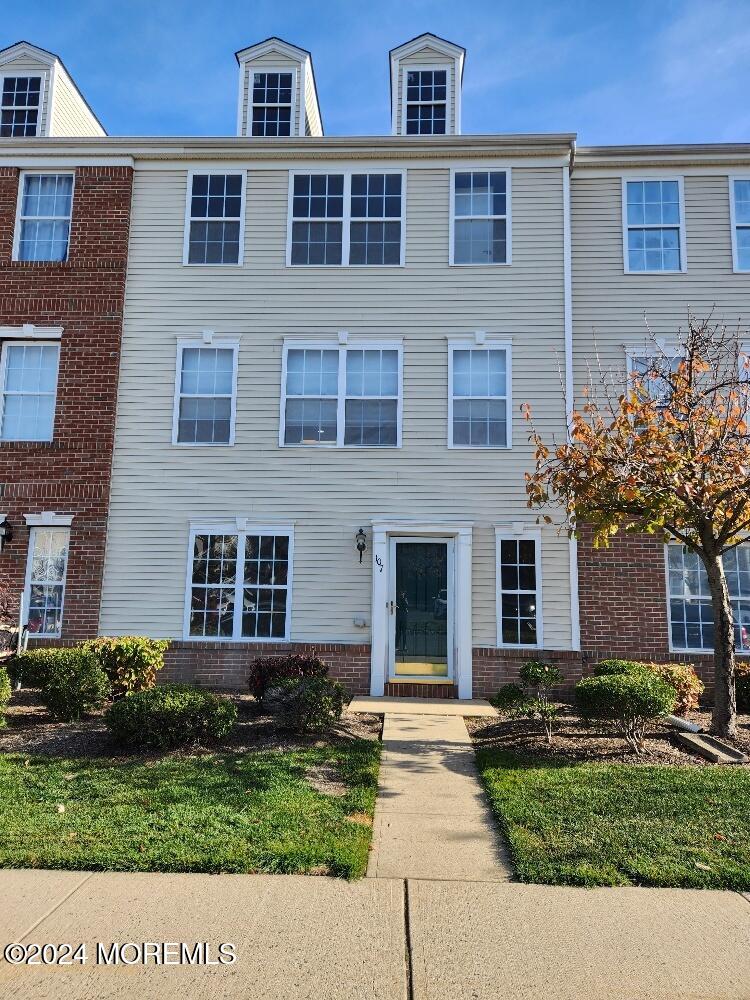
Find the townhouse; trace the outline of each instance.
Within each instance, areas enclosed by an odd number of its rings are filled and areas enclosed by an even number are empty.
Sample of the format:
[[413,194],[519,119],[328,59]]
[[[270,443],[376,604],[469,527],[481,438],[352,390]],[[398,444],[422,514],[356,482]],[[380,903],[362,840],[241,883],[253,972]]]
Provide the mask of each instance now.
[[72,136],[98,141],[106,134],[57,55],[23,42],[0,51],[0,442],[0,583],[14,604],[22,595],[24,619],[32,636],[52,643],[96,635],[101,595],[127,253],[132,170],[126,161],[99,147],[58,159],[55,145]]
[[[100,554],[94,554],[85,617],[75,590],[74,549],[81,511],[72,519],[64,608],[44,637],[140,633],[171,639],[168,676],[212,685],[242,686],[251,659],[266,652],[318,649],[352,692],[465,697],[492,692],[532,656],[556,660],[571,680],[603,653],[710,661],[710,608],[699,569],[682,549],[639,538],[620,540],[607,553],[569,540],[558,524],[541,524],[526,505],[524,476],[534,460],[520,406],[528,402],[544,437],[564,438],[567,418],[595,353],[624,378],[650,348],[643,316],[666,345],[692,309],[741,324],[750,285],[750,146],[576,149],[574,135],[462,135],[463,48],[427,33],[390,52],[391,136],[326,137],[310,53],[275,37],[239,51],[236,137],[127,139],[49,131],[0,139],[0,169],[12,178],[34,169],[76,173],[68,271],[73,264],[80,175],[83,170],[121,171],[131,197],[110,191],[92,234],[112,208],[118,221],[88,263],[121,282],[127,246],[126,299],[90,300],[113,324],[97,334],[98,359],[78,355],[78,393],[97,399],[102,424],[89,409],[76,432],[99,445],[100,464],[86,463],[91,487],[110,497],[104,578],[99,602]],[[31,448],[26,489],[50,489],[37,445],[0,443],[0,458]],[[741,548],[731,569],[739,622],[750,603],[750,567]],[[0,565],[35,566],[34,545],[17,538],[0,556]],[[34,264],[35,288],[46,304],[59,264]],[[111,491],[108,478],[121,317],[122,341]],[[75,472],[72,455],[57,453],[53,467],[66,482]],[[72,515],[58,493],[45,502],[46,518]],[[58,387],[54,440],[65,429],[65,396]],[[13,370],[11,334],[3,334],[3,372]],[[71,330],[86,298],[54,322]],[[12,511],[15,521],[38,512],[26,499]],[[51,124],[60,101],[37,101]],[[9,217],[10,241],[26,219]],[[37,91],[12,85],[25,102]]]

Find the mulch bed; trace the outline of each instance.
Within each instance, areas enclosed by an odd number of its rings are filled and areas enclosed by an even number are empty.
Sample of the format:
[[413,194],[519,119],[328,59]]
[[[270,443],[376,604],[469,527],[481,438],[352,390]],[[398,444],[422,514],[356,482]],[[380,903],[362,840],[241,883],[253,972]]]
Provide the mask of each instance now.
[[[563,763],[623,763],[639,765],[704,766],[718,766],[677,746],[673,739],[674,730],[662,723],[655,723],[647,733],[646,749],[643,755],[637,756],[628,748],[623,738],[613,732],[608,732],[600,725],[586,726],[571,707],[563,705],[555,729],[552,745],[548,745],[539,723],[523,720],[496,720],[488,717],[470,718],[466,720],[469,731],[478,748],[494,748],[512,751],[525,758],[553,759]],[[750,756],[750,715],[740,715],[738,719],[738,735],[736,739],[726,741]],[[702,726],[705,732],[710,728],[710,710],[691,713],[689,720]]]
[[[135,755],[126,751],[112,739],[104,723],[103,712],[94,713],[75,723],[57,721],[49,715],[34,689],[25,689],[14,693],[6,712],[7,727],[0,731],[0,753],[26,753],[69,758],[78,757],[98,757],[130,759]],[[240,752],[269,751],[285,752],[357,739],[378,740],[381,734],[382,720],[380,716],[345,713],[339,723],[324,735],[300,735],[281,729],[272,716],[261,713],[253,697],[243,694],[230,694],[238,709],[238,721],[230,737],[221,743],[208,747],[192,746],[168,753],[195,753],[203,750]],[[320,775],[320,785],[334,782],[326,776]],[[159,753],[148,756],[165,756]]]

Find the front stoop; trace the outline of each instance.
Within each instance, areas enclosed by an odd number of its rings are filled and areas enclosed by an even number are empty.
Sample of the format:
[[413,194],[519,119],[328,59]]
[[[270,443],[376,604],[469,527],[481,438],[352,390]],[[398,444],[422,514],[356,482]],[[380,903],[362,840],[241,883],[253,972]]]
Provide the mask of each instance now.
[[489,702],[483,699],[430,698],[426,697],[387,697],[357,696],[352,699],[348,707],[348,712],[389,715],[396,714],[451,716],[469,717],[478,716],[497,716],[497,712]]

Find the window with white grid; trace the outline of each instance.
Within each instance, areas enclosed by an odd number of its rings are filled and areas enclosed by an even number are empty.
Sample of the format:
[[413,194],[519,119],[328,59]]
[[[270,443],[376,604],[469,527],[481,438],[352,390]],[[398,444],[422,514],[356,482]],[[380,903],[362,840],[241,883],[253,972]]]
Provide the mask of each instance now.
[[68,256],[74,181],[73,174],[49,174],[25,173],[21,175],[21,192],[16,240],[16,259],[23,261],[64,261]]
[[[712,650],[714,643],[714,615],[706,570],[698,554],[683,545],[675,543],[667,546],[669,615],[672,647],[676,649]],[[735,646],[738,652],[750,652],[750,544],[742,544],[724,554],[723,561],[733,613],[735,638]]]
[[750,271],[750,178],[742,178],[740,179],[730,179],[733,211],[735,266],[736,271]]
[[0,364],[0,383],[2,387],[0,430],[0,439],[6,441],[52,441],[53,435],[60,349],[59,344],[23,342],[6,342],[3,346]]
[[504,537],[497,535],[498,614],[498,640],[501,645],[535,646],[540,644],[539,623],[541,617],[540,588],[539,541],[534,538]]
[[447,109],[447,69],[433,69],[417,70],[406,70],[406,126],[405,130],[407,135],[433,135],[446,133]]
[[255,72],[253,76],[252,97],[252,112],[251,135],[256,136],[290,136],[292,125],[293,93],[294,74],[290,72]]
[[2,80],[2,92],[0,98],[0,137],[11,137],[34,136],[39,134],[41,106],[42,81],[40,76],[4,76]]
[[349,263],[353,265],[397,265],[401,263],[402,203],[402,176],[398,174],[353,174],[351,178],[351,198]]
[[506,264],[509,259],[508,209],[509,205],[508,171],[455,172],[454,177],[453,204],[454,208],[452,264]]
[[35,635],[53,637],[61,634],[70,531],[68,527],[41,527],[32,527],[30,535],[25,604],[28,610],[29,632]]
[[244,190],[244,174],[195,173],[189,176],[184,262],[188,264],[224,265],[228,264],[235,265],[242,262],[242,250]]
[[509,398],[510,378],[510,348],[506,346],[486,346],[482,347],[450,345],[449,445],[453,447],[508,448],[511,443]]
[[173,434],[173,444],[212,445],[233,443],[236,381],[237,344],[203,346],[180,344],[178,350],[177,393]]
[[630,272],[679,272],[683,266],[681,203],[680,183],[677,179],[669,180],[626,180],[624,213],[626,220],[626,270]]

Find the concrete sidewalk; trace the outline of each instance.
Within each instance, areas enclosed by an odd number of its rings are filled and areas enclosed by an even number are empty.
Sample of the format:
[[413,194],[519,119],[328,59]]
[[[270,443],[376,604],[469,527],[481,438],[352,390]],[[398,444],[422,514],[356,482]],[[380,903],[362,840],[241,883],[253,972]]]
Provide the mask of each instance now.
[[512,874],[477,771],[474,751],[461,715],[434,715],[387,712],[384,717],[382,754],[368,877],[381,878],[417,878],[495,881],[508,880]]
[[[86,966],[12,966],[0,959],[0,996],[23,1000],[119,1000],[139,997],[191,1000],[238,997],[246,1000],[539,1000],[749,1000],[750,988],[750,900],[734,893],[681,890],[558,888],[507,883],[366,879],[352,885],[335,879],[297,876],[183,875],[0,871],[0,947],[10,941],[88,943],[89,961]],[[238,957],[234,965],[95,965],[95,942],[209,942],[214,956],[220,942],[234,943]]]

